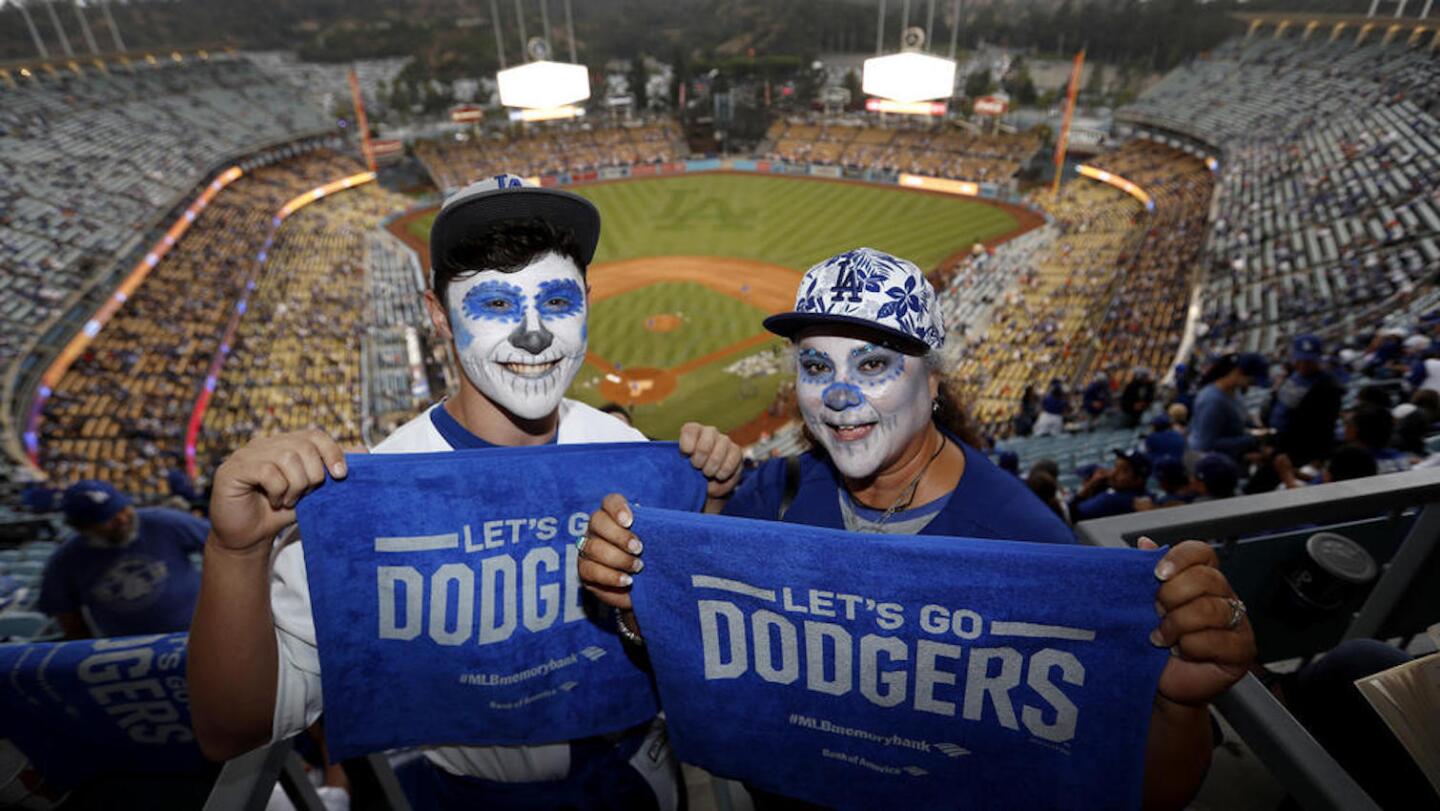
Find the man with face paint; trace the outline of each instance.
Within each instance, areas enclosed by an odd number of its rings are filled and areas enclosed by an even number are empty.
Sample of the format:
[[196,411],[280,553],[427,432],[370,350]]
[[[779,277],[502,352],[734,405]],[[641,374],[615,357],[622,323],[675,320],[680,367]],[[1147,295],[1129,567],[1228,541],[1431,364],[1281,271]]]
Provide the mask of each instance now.
[[[585,272],[599,242],[600,216],[592,203],[570,192],[535,187],[512,175],[499,175],[466,188],[447,199],[431,231],[432,285],[424,297],[436,334],[450,342],[461,374],[459,392],[404,425],[372,451],[379,453],[408,453],[502,446],[642,441],[646,438],[624,421],[563,396],[584,360],[588,335]],[[216,473],[211,509],[214,533],[190,640],[190,683],[196,736],[208,755],[224,759],[307,728],[323,709],[318,657],[302,545],[288,536],[270,543],[294,521],[295,502],[330,476],[345,477],[344,455],[334,441],[318,431],[255,440],[232,456]],[[658,720],[613,736],[537,746],[432,747],[400,777],[416,808],[490,808],[669,809],[679,806],[678,771]],[[689,422],[681,429],[680,450],[709,480],[707,509],[717,511],[736,484],[742,459],[739,447],[713,428]]]
[[[813,266],[801,281],[794,311],[769,317],[764,326],[795,344],[798,408],[815,447],[798,458],[798,469],[784,460],[769,460],[748,476],[724,507],[725,514],[871,533],[931,535],[1073,544],[1071,530],[1018,478],[1000,470],[979,451],[973,429],[943,381],[938,364],[946,330],[930,284],[916,265],[873,249],[859,247]],[[1254,637],[1242,613],[1222,610],[1234,593],[1218,569],[1216,557],[1208,543],[1189,541],[1175,546],[1157,566],[1157,610],[1162,616],[1151,642],[1178,651],[1169,660],[1155,696],[1146,758],[1145,805],[1149,808],[1183,808],[1208,770],[1212,736],[1206,703],[1244,675],[1255,654]],[[627,611],[630,607],[629,585],[642,569],[629,508],[622,496],[612,493],[591,517],[580,575],[598,598]],[[758,809],[809,808],[801,801],[752,791]],[[1063,584],[1064,571],[1056,571],[1056,585]],[[1141,548],[1156,548],[1147,538]]]
[[182,631],[188,626],[200,586],[200,576],[189,556],[202,550],[208,529],[206,522],[188,513],[166,508],[133,508],[130,498],[105,481],[85,480],[68,487],[60,503],[68,524],[77,532],[48,559],[42,578],[38,609],[56,618],[68,640],[97,636],[125,636]]

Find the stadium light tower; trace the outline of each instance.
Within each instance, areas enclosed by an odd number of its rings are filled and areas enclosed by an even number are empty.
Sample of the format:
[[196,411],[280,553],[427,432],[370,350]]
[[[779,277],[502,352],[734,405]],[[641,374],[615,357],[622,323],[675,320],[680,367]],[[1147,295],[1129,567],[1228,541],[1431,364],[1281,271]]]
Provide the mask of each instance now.
[[[583,115],[583,109],[574,104],[590,97],[589,72],[583,65],[550,61],[551,51],[547,30],[544,36],[532,38],[525,43],[525,53],[531,61],[520,66],[500,70],[496,75],[501,105],[520,109],[511,112],[512,120],[531,121],[573,117]],[[521,16],[520,24],[522,32],[524,24],[520,0],[516,0],[517,16]],[[548,10],[542,7],[543,15],[548,21]]]
[[914,103],[937,99],[947,99],[953,94],[956,71],[956,61],[922,53],[927,38],[922,29],[915,27],[904,30],[901,53],[867,59],[864,64],[863,91],[869,95],[900,103]]

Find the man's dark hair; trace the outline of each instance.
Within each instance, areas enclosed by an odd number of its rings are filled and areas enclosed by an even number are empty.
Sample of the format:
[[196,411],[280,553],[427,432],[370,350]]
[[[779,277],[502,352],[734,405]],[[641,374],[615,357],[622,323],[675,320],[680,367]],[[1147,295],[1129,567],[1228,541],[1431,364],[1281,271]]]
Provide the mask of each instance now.
[[540,218],[496,222],[456,243],[445,256],[432,257],[434,291],[443,306],[449,284],[456,280],[486,270],[496,270],[507,273],[520,271],[545,254],[552,253],[573,260],[583,276],[586,270],[577,238],[572,231]]
[[1058,482],[1060,475],[1060,469],[1059,465],[1054,459],[1044,458],[1034,463],[1030,469],[1030,473],[1042,472],[1047,474]]
[[1357,395],[1357,402],[1361,407],[1372,406],[1387,409],[1391,408],[1394,404],[1390,391],[1386,387],[1375,385],[1368,385],[1361,388]]
[[1388,409],[1376,406],[1367,405],[1359,408],[1353,413],[1351,420],[1355,429],[1355,442],[1370,449],[1379,449],[1387,447],[1391,441],[1394,425],[1394,418]]
[[1376,475],[1378,470],[1376,461],[1368,449],[1352,444],[1347,444],[1336,449],[1332,454],[1327,464],[1330,480],[1335,482],[1361,478]]

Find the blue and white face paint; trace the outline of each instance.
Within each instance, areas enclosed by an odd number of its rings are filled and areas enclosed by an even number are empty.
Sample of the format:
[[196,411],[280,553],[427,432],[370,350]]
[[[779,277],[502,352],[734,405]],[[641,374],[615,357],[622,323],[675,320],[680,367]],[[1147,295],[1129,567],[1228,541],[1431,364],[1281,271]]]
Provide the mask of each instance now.
[[822,444],[839,470],[848,479],[866,479],[897,459],[906,445],[929,423],[931,411],[929,373],[922,359],[858,339],[833,336],[806,336],[798,342],[797,400],[803,418],[812,435]]
[[446,305],[461,365],[468,379],[490,400],[518,417],[535,420],[554,412],[584,360],[587,341],[587,305],[582,274],[572,259],[548,252],[518,272],[484,271],[455,281],[448,289]]

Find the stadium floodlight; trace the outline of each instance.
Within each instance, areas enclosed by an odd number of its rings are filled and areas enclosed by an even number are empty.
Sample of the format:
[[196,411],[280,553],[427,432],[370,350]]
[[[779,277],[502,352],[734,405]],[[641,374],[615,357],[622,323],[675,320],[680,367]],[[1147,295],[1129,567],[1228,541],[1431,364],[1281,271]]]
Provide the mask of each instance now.
[[497,80],[501,104],[510,107],[551,109],[566,106],[590,98],[590,88],[588,71],[583,65],[545,61],[536,61],[497,72]]
[[957,64],[952,60],[916,52],[904,52],[896,54],[866,59],[864,63],[863,89],[866,94],[902,102],[917,102],[950,97],[953,92]]

